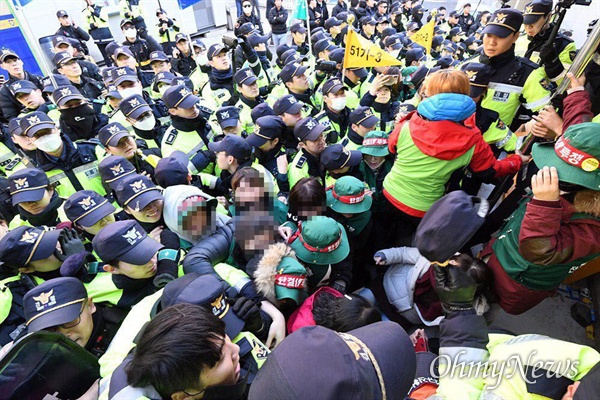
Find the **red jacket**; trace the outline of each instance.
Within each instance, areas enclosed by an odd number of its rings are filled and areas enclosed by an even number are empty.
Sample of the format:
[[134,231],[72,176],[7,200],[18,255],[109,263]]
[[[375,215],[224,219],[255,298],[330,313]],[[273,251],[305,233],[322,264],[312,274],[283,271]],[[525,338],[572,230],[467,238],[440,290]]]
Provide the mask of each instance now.
[[288,334],[289,334],[305,326],[313,326],[317,324],[314,321],[312,312],[315,300],[318,295],[323,292],[328,292],[337,297],[342,297],[343,295],[336,290],[327,286],[323,286],[305,300],[299,308],[294,311],[288,320],[287,325]]
[[591,110],[592,106],[588,92],[584,90],[578,90],[566,96],[563,100],[564,111],[563,112],[563,132],[566,131],[569,126],[585,122],[590,122],[594,116]]

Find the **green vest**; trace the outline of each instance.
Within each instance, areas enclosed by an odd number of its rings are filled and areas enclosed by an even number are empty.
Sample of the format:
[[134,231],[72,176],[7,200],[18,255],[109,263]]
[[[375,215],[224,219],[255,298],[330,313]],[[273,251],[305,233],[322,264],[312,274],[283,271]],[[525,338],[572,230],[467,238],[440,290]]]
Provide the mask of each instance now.
[[[329,118],[325,110],[324,110],[317,114],[314,118],[326,128],[323,133],[327,141],[327,145],[339,143],[342,139],[340,130],[340,125]],[[343,136],[347,136],[347,132],[345,132]]]
[[201,91],[201,98],[206,101],[208,107],[214,110],[218,109],[222,106],[224,102],[228,101],[232,96],[230,92],[225,88],[220,88],[213,90],[209,81],[204,85]]
[[517,137],[504,123],[504,122],[499,119],[490,125],[487,131],[483,133],[483,139],[488,143],[509,152],[512,152],[516,149]]
[[[569,275],[589,261],[599,256],[600,253],[593,254],[564,264],[550,265],[543,265],[535,264],[524,259],[519,252],[519,236],[523,219],[526,212],[526,206],[532,198],[526,198],[507,220],[501,229],[496,234],[497,238],[492,247],[497,258],[504,269],[512,279],[531,289],[538,290],[553,290]],[[582,213],[576,213],[572,215],[571,220],[586,218],[595,218],[588,214]]]
[[[187,155],[190,160],[200,151],[204,150],[208,150],[208,143],[204,143],[197,132],[184,131],[178,130],[171,125],[164,134],[161,145],[161,152],[163,157],[169,157],[171,153],[177,150],[181,151]],[[193,174],[196,174],[201,172],[212,173],[214,169],[214,165],[212,163],[202,171],[197,171],[195,167],[190,163],[188,166]],[[208,140],[212,140],[212,133],[209,134]]]
[[68,175],[65,171],[58,169],[54,169],[46,172],[47,175],[51,184],[58,183],[56,189],[60,197],[67,198],[79,190],[75,188],[73,180],[74,180],[85,190],[93,190],[102,195],[106,194],[98,169],[99,160],[97,160],[92,162],[82,165],[71,170]]
[[[20,226],[34,226],[30,222],[22,219],[20,215],[16,215],[13,219],[9,224],[9,230],[13,230]],[[69,221],[64,211],[64,201],[57,210],[58,216],[58,222],[65,222]],[[53,229],[55,227],[47,227]]]
[[242,128],[242,132],[245,132],[248,136],[254,132],[254,123],[252,120],[251,114],[252,108],[246,104],[242,100],[238,100],[235,106],[239,111],[239,120]]
[[445,186],[453,172],[468,165],[474,153],[474,146],[463,154],[452,160],[443,160],[424,154],[414,143],[409,128],[409,121],[402,126],[396,147],[398,156],[391,170],[384,180],[383,186],[387,192],[400,202],[413,209],[425,212],[430,208],[432,204],[443,196],[445,191]]
[[192,82],[194,86],[194,93],[199,94],[200,94],[201,91],[203,87],[209,80],[209,79],[208,75],[201,70],[200,67],[195,68],[189,76],[189,77]]
[[[35,167],[32,165],[26,165],[25,161],[22,157],[17,155],[10,150],[7,146],[0,142],[0,172],[4,175],[8,177],[13,173],[21,169],[28,167]],[[27,159],[27,162],[31,161]]]

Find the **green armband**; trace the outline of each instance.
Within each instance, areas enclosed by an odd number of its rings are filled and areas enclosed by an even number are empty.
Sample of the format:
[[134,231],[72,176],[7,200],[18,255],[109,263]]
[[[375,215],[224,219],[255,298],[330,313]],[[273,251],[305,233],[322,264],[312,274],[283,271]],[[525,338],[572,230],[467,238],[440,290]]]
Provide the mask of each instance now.
[[166,259],[173,261],[177,261],[178,251],[173,249],[163,249],[158,252],[158,261],[160,261]]

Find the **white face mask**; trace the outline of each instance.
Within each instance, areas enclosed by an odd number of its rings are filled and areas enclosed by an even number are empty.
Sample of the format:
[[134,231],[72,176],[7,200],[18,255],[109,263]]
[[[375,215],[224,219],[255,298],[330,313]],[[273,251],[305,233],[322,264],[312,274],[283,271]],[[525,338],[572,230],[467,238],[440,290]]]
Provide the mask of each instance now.
[[342,96],[344,97],[338,97],[331,100],[330,107],[334,110],[339,111],[343,110],[346,106],[346,96]]
[[400,49],[396,50],[389,51],[389,54],[393,57],[397,59],[398,59],[398,57],[400,53]]
[[139,120],[134,123],[133,124],[134,127],[140,130],[145,131],[149,131],[153,129],[155,125],[155,118],[152,114],[151,116],[147,117],[142,120]]
[[130,39],[135,39],[137,36],[137,31],[135,28],[131,28],[129,29],[125,29],[124,32],[125,37],[129,38]]
[[62,140],[59,133],[55,133],[51,134],[45,135],[35,140],[35,146],[40,150],[44,152],[49,153],[56,152],[60,147],[62,143]]
[[139,85],[137,86],[131,87],[124,89],[118,90],[120,95],[121,95],[122,99],[126,99],[134,95],[138,95],[142,96],[143,92],[143,88]]

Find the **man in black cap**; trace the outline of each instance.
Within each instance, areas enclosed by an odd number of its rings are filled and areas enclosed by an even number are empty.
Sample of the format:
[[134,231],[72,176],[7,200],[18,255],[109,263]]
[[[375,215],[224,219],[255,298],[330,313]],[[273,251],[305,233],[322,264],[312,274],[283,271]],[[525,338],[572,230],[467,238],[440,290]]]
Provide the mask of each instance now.
[[350,113],[349,120],[350,124],[347,137],[339,142],[348,150],[356,150],[363,144],[363,140],[367,133],[376,129],[380,119],[374,115],[370,107],[360,106]]
[[257,77],[250,68],[243,68],[236,72],[234,76],[234,81],[236,85],[236,89],[239,94],[239,101],[234,105],[239,109],[240,121],[242,128],[242,135],[246,136],[254,131],[254,124],[251,117],[251,111],[259,104],[263,103],[264,101],[260,94],[259,88],[257,83],[258,79]]
[[217,121],[221,129],[222,134],[217,137],[221,139],[226,135],[230,134],[242,136],[242,126],[239,118],[240,116],[238,107],[232,106],[226,106],[218,109],[215,114],[216,114]]
[[255,150],[255,155],[258,162],[262,165],[276,178],[280,191],[285,193],[289,193],[289,185],[287,173],[288,165],[286,149],[282,142],[282,138],[285,127],[283,120],[277,116],[265,116],[257,119],[255,126],[254,132],[245,139]]
[[323,84],[322,89],[324,109],[314,117],[319,123],[326,127],[324,133],[327,144],[331,144],[336,143],[346,136],[349,125],[349,116],[351,111],[346,104],[346,89],[339,78],[330,78]]
[[135,139],[125,127],[118,123],[111,123],[100,129],[98,138],[108,154],[123,157],[133,164],[137,173],[143,173],[153,179],[155,168],[161,157],[160,149],[156,148],[147,148],[144,141]]
[[59,73],[67,77],[72,85],[87,99],[94,104],[99,113],[103,103],[102,94],[105,89],[103,82],[83,75],[81,67],[77,59],[67,52],[60,52],[54,55],[53,61]]
[[555,23],[550,23],[550,17],[552,13],[553,5],[552,0],[535,0],[525,6],[523,23],[528,42],[520,42],[525,38],[521,38],[517,42],[516,46],[520,51],[526,44],[527,48],[524,54],[519,54],[544,67],[547,76],[553,82],[561,80],[565,77],[567,68],[571,65],[576,53],[576,45],[572,39],[560,33],[556,37],[553,43],[548,43],[548,39],[553,29]]
[[285,66],[280,73],[280,77],[290,94],[297,100],[305,104],[310,110],[309,115],[317,115],[319,107],[316,104],[310,84],[309,80],[305,73],[308,68],[295,62]]
[[362,182],[364,177],[359,167],[362,161],[362,153],[357,150],[349,150],[344,148],[342,144],[336,143],[325,148],[320,156],[320,162],[323,168],[326,172],[326,182],[325,187],[329,187],[333,185],[335,181],[343,176],[353,176]]
[[60,114],[56,109],[56,105],[50,101],[45,99],[40,89],[32,82],[25,80],[19,80],[10,84],[10,90],[19,103],[20,103],[25,107],[19,115],[21,117],[35,111],[42,111],[49,115],[53,120],[58,121]]
[[453,28],[457,26],[458,26],[459,20],[459,12],[456,10],[452,10],[448,15],[446,22],[441,24],[440,26],[443,31],[447,33]]
[[177,50],[176,56],[172,62],[174,70],[180,74],[184,76],[189,76],[193,70],[197,69],[197,64],[195,59],[193,50],[190,45],[188,41],[188,36],[183,33],[178,33],[175,37],[175,43]]
[[98,111],[90,104],[90,100],[81,94],[75,86],[69,85],[57,87],[52,94],[52,98],[60,113],[59,126],[62,133],[74,141],[91,139],[96,136],[100,128],[108,123],[108,117]]
[[384,0],[379,0],[377,3],[377,11],[374,17],[374,18],[378,20],[383,17],[389,16],[389,6],[388,1]]
[[307,38],[307,30],[303,23],[299,22],[290,26],[290,31],[292,39],[292,46],[295,47],[299,54],[303,56],[310,53],[310,49],[308,45]]
[[342,22],[333,16],[325,21],[324,26],[325,30],[331,35],[334,44],[339,45],[341,42],[341,28]]
[[160,51],[155,51],[150,54],[150,61],[151,59],[150,65],[155,75],[155,79],[153,83],[154,85],[156,82],[156,74],[163,72],[168,72],[172,74],[174,79],[175,74],[177,74],[177,71],[175,71],[169,58],[164,52]]
[[9,49],[0,49],[0,67],[8,72],[8,80],[6,80],[0,89],[0,113],[3,117],[5,124],[9,120],[18,116],[21,111],[24,107],[16,100],[10,91],[10,84],[15,81],[20,80],[28,80],[35,84],[39,89],[43,89],[42,78],[43,77],[31,74],[23,69],[23,62],[16,53]]
[[56,15],[60,24],[60,28],[56,31],[55,35],[60,35],[77,40],[83,49],[84,54],[88,55],[89,51],[87,46],[85,42],[86,42],[90,39],[90,35],[86,32],[80,27],[76,25],[74,21],[69,17],[68,13],[64,10],[59,10]]
[[360,22],[362,28],[360,32],[363,37],[374,43],[378,40],[375,34],[376,20],[372,17],[366,17],[361,18]]
[[470,13],[471,9],[471,4],[469,3],[465,3],[462,8],[462,14],[459,15],[458,20],[458,24],[461,28],[463,32],[469,32],[470,29],[474,22],[475,22],[473,17]]
[[[75,48],[72,43],[77,41],[74,39],[70,39],[64,36],[55,36],[52,38],[52,42],[54,49],[54,53],[67,52],[76,58],[80,66],[82,71],[82,75],[92,78],[100,82],[103,81],[101,72],[96,64],[85,59],[80,55],[75,55]],[[52,72],[56,74],[59,73],[57,69]]]
[[[215,110],[224,105],[234,105],[239,100],[234,88],[233,72],[229,58],[229,52],[231,49],[221,44],[214,44],[209,47],[207,55],[211,69],[209,76],[209,82],[202,88],[202,98],[209,102],[209,107]],[[241,48],[250,66],[255,75],[261,74],[261,66],[257,54],[244,37],[237,40],[241,41],[237,47]]]
[[[235,66],[235,70],[238,70],[244,67],[244,65],[247,59],[244,49],[240,46],[237,46],[233,52],[233,62]],[[238,35],[235,36],[246,38],[253,34],[260,34],[260,32],[255,25],[250,22],[245,22],[237,29]],[[268,47],[267,50],[267,58],[272,60],[272,55]]]
[[23,299],[23,308],[26,321],[27,333],[37,332],[42,330],[61,333],[91,353],[98,358],[102,356],[107,349],[120,324],[127,314],[126,310],[110,307],[105,307],[94,304],[92,297],[88,295],[86,288],[81,281],[72,277],[59,277],[43,283],[27,292]]
[[119,0],[120,15],[122,19],[130,21],[133,25],[135,29],[141,37],[145,39],[149,37],[147,28],[140,3],[140,0]]
[[195,169],[192,173],[205,172],[213,172],[212,156],[208,150],[208,146],[213,137],[212,128],[206,119],[211,117],[204,107],[199,106],[200,98],[192,94],[190,90],[181,84],[169,88],[163,95],[163,100],[170,114],[172,123],[165,133],[161,142],[161,149],[163,156],[169,156],[173,151],[178,150],[183,152],[187,155]]
[[290,164],[288,172],[289,187],[292,188],[300,179],[311,176],[319,179],[324,186],[325,180],[325,172],[319,162],[320,155],[326,147],[326,143],[324,133],[326,127],[320,124],[313,117],[307,117],[298,122],[294,129],[294,134],[299,142],[298,146],[300,149]]
[[[545,79],[544,71],[534,63],[524,58],[515,56],[515,46],[524,17],[520,11],[509,8],[503,8],[494,12],[483,32],[483,54],[475,61],[489,64],[494,70],[485,96],[481,106],[498,112],[502,121],[515,131],[523,122],[528,120],[531,113],[539,111],[547,104],[550,98],[549,84]],[[506,150],[513,150],[510,145]]]
[[97,163],[103,152],[96,141],[79,141],[76,146],[67,136],[61,136],[54,123],[47,115],[42,112],[36,111],[21,119],[20,124],[23,134],[31,139],[37,147],[36,160],[38,167],[46,172],[50,179],[50,183],[59,182],[57,189],[62,198],[66,198],[78,190],[87,189],[95,190],[102,194],[106,194],[98,174]]
[[202,178],[203,184],[220,196],[225,196],[228,200],[231,196],[231,179],[233,175],[238,169],[252,165],[252,146],[241,137],[234,135],[226,135],[221,141],[209,143],[209,149],[216,154],[216,164],[222,172],[218,178],[217,177],[204,174]]
[[86,250],[91,251],[91,241],[96,234],[103,228],[119,219],[123,219],[126,217],[122,211],[118,213],[112,203],[106,198],[94,191],[90,190],[83,190],[77,192],[69,197],[64,204],[64,212],[67,217],[79,231],[82,231]]
[[293,95],[287,94],[278,99],[273,105],[273,110],[276,116],[280,116],[285,126],[282,136],[282,141],[288,151],[292,152],[296,149],[299,142],[293,132],[296,125],[303,117],[304,104],[296,99]]
[[127,46],[134,55],[137,62],[138,67],[144,70],[150,70],[150,53],[154,51],[161,51],[162,49],[155,39],[148,35],[143,38],[139,37],[137,29],[133,22],[128,19],[123,19],[120,24],[120,27],[126,39],[122,44],[123,46]]

